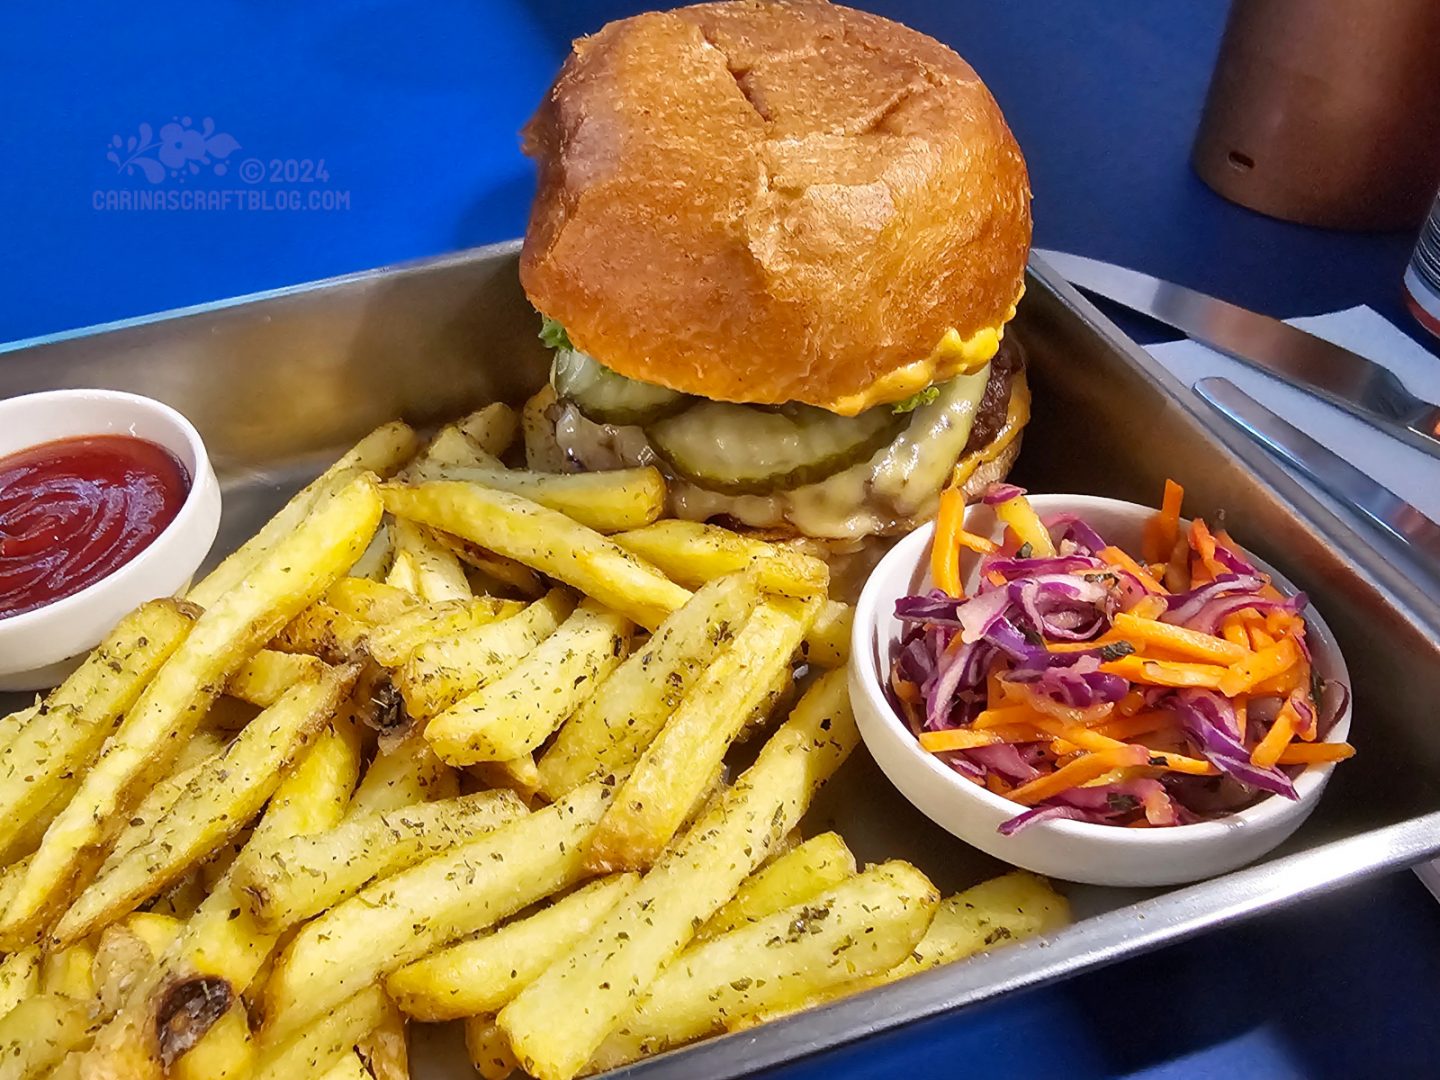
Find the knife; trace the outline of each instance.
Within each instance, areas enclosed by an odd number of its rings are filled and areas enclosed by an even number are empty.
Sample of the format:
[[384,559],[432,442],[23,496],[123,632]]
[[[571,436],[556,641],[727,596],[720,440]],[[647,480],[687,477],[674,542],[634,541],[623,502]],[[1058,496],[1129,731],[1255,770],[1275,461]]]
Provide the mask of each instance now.
[[1384,487],[1222,377],[1209,377],[1198,380],[1192,388],[1206,403],[1287,464],[1310,479],[1325,492],[1410,548],[1434,560],[1433,565],[1440,568],[1440,526],[1398,495]]
[[1058,251],[1036,250],[1036,254],[1073,284],[1182,331],[1186,336],[1320,397],[1413,446],[1440,458],[1440,407],[1413,395],[1392,372],[1368,359],[1287,324],[1171,282],[1105,262]]

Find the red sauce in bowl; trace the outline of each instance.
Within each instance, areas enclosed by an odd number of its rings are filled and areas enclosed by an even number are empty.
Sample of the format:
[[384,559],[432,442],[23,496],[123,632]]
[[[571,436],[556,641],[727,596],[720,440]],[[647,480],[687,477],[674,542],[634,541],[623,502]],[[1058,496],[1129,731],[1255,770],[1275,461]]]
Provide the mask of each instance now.
[[145,549],[175,518],[189,493],[191,479],[183,465],[171,452],[149,441],[124,435],[103,435],[57,440],[0,458],[0,619],[30,611],[74,594],[112,573]]

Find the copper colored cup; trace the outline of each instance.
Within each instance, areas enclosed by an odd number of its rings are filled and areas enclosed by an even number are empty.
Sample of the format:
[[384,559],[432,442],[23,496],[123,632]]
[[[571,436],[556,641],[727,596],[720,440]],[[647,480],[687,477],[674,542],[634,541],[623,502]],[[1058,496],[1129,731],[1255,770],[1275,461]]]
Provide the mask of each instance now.
[[1203,180],[1223,197],[1267,215],[1307,224],[1346,229],[1413,229],[1425,217],[1440,179],[1440,0],[1234,0],[1193,151],[1192,164]]

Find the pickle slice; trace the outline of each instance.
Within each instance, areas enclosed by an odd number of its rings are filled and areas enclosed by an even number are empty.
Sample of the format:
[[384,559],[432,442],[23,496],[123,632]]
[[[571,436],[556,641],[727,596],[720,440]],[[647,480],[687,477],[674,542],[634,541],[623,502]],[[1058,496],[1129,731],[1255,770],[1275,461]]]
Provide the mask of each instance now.
[[911,420],[910,415],[898,415],[886,404],[846,418],[813,406],[793,404],[773,408],[701,400],[680,414],[646,426],[646,434],[654,450],[676,474],[707,489],[728,494],[759,494],[811,484],[867,459],[891,442]]
[[558,397],[571,401],[589,419],[597,423],[621,426],[648,424],[676,414],[687,407],[693,400],[689,395],[625,377],[607,368],[582,351],[558,349],[552,362],[551,381]]

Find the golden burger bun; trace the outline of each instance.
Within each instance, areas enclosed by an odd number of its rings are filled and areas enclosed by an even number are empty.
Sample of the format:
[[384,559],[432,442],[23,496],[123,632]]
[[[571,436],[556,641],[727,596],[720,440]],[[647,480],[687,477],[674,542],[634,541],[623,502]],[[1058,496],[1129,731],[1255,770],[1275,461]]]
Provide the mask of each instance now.
[[635,16],[579,41],[524,135],[525,149],[538,163],[539,186],[521,258],[521,281],[536,309],[562,323],[575,346],[622,375],[712,399],[762,404],[802,401],[848,415],[880,402],[897,401],[988,359],[1021,291],[1031,229],[1028,180],[1022,156],[993,98],[968,64],[934,39],[879,16],[812,0],[733,0]]

